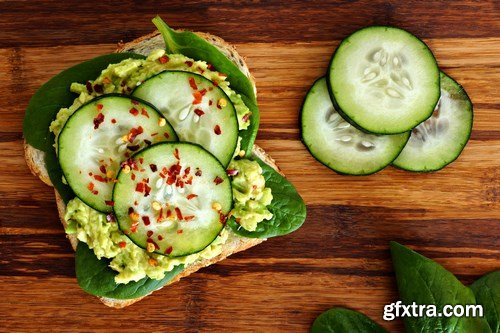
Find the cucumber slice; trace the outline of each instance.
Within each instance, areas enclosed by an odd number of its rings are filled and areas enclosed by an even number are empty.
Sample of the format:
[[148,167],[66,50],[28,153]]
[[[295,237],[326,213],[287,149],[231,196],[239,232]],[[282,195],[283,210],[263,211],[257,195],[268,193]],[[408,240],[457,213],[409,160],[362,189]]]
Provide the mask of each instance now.
[[71,188],[80,199],[96,210],[107,213],[112,211],[112,191],[115,177],[118,173],[121,162],[129,157],[136,151],[155,142],[168,140],[173,141],[177,140],[177,136],[170,125],[155,108],[144,102],[121,95],[105,95],[92,100],[79,108],[67,121],[58,138],[58,158],[65,178]]
[[357,31],[342,41],[332,58],[329,67],[328,79],[329,89],[337,109],[344,117],[364,131],[379,134],[395,134],[409,131],[431,115],[440,95],[439,71],[435,58],[427,45],[413,35],[405,31],[394,27],[372,26]]
[[465,90],[454,80],[441,71],[441,97],[432,116],[427,120],[412,130],[412,133],[408,143],[396,160],[392,163],[397,167],[410,171],[426,172],[439,170],[452,162],[458,158],[470,137],[473,121],[473,106]]
[[338,173],[354,175],[366,175],[374,173],[382,169],[393,161],[404,147],[409,137],[409,132],[401,134],[389,135],[377,135],[365,133],[357,129],[344,120],[335,109],[330,99],[325,78],[324,77],[317,80],[310,89],[307,95],[301,111],[301,122],[302,140],[310,152],[317,160]]
[[183,71],[165,71],[145,81],[133,91],[133,95],[149,102],[156,106],[171,123],[179,137],[180,141],[186,141],[199,144],[216,156],[224,166],[228,165],[236,149],[238,138],[238,124],[235,109],[228,96],[211,81],[200,75]]
[[215,239],[225,225],[227,215],[232,207],[232,188],[225,169],[215,157],[198,145],[187,143],[159,143],[139,152],[128,162],[131,169],[128,174],[124,168],[119,173],[113,194],[115,216],[121,229],[134,243],[148,251],[172,257],[183,256],[201,251]]

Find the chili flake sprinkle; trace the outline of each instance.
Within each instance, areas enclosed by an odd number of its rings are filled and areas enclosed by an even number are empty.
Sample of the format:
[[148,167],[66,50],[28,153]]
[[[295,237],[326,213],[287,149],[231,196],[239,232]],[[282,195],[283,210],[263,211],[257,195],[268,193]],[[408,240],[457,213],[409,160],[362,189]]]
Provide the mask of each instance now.
[[158,59],[160,63],[164,64],[168,62],[169,61],[169,57],[165,55],[163,56]]
[[222,133],[221,130],[220,126],[219,125],[215,125],[214,130],[214,132],[216,135],[220,135]]
[[194,90],[198,90],[197,84],[196,83],[193,77],[190,77],[189,80],[190,87]]
[[173,249],[171,245],[170,247],[169,247],[165,250],[165,254],[167,254],[167,255],[171,253],[172,253]]
[[98,129],[101,123],[102,124],[104,121],[104,114],[100,113],[93,119],[94,129],[94,130]]
[[190,200],[197,197],[199,196],[193,193],[186,196],[187,200]]
[[118,246],[121,248],[125,248],[126,246],[126,242],[124,241],[122,241],[118,243]]
[[135,108],[131,108],[129,112],[134,116],[137,116],[139,113],[139,111]]
[[195,110],[194,108],[194,113],[200,117],[204,115],[206,113],[201,110],[202,109],[197,108]]
[[214,183],[217,185],[221,184],[224,180],[220,177],[218,176],[216,176],[214,180]]
[[106,200],[105,203],[107,206],[114,206],[114,201],[110,200]]

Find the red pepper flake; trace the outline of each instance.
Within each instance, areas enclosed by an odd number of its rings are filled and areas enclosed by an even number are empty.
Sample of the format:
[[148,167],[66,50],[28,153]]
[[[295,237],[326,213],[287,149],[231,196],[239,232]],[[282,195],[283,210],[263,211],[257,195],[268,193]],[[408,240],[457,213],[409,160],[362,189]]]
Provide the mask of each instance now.
[[181,230],[180,228],[178,231],[177,229],[177,234],[182,234],[183,232],[182,228]]
[[194,113],[200,117],[204,115],[205,113],[200,109],[196,108],[194,111]]
[[[178,160],[180,160],[180,157],[178,148],[175,148],[174,153],[173,153],[175,158]],[[180,172],[180,167],[179,170]]]
[[183,217],[181,211],[178,207],[175,207],[175,212],[178,220],[183,220]]
[[195,174],[195,176],[199,176],[198,177],[202,176],[202,170],[198,168],[197,167]]
[[158,169],[156,164],[149,164],[149,166],[152,172],[156,172]]
[[152,133],[151,136],[153,137],[159,134],[157,133],[159,132],[154,132],[156,133]]
[[[134,201],[134,206],[138,206],[138,201],[136,201],[138,200]],[[130,214],[130,213],[129,212],[129,214]]]
[[207,93],[207,89],[203,89],[199,91],[202,96],[203,96]]
[[150,231],[147,231],[147,237],[151,237],[152,236],[154,232],[152,230],[148,230]]
[[190,176],[185,182],[186,184],[191,185],[192,185],[193,176]]
[[100,165],[99,170],[102,172],[100,173],[106,174],[106,167],[104,165]]
[[[150,225],[150,218],[147,216],[142,216],[142,220],[146,226]],[[147,236],[150,237],[150,235]],[[149,231],[148,232],[149,234]]]
[[131,100],[132,104],[137,105],[139,104],[139,102],[135,100]]
[[107,182],[107,179],[99,175],[94,175],[93,178],[97,181],[105,183]]
[[224,225],[225,225],[227,221],[227,217],[221,212],[219,212],[219,221]]
[[219,76],[223,77],[227,77],[227,75],[223,73],[219,72],[218,75]]
[[131,173],[131,179],[133,182],[136,178],[136,175],[133,173]]
[[103,109],[103,105],[101,104],[97,104],[96,106],[98,111],[101,111]]
[[94,173],[90,172],[87,174],[91,177],[94,175],[92,174]]
[[189,194],[186,198],[188,199],[186,200],[190,200],[194,198],[198,197],[198,195],[191,193],[193,194]]
[[142,164],[144,163],[144,158],[142,157],[139,158],[139,163]]
[[164,136],[165,138],[169,139],[170,137],[170,135],[166,132],[165,131]]
[[215,69],[213,65],[209,63],[208,65],[207,63],[207,68],[210,70],[214,70]]
[[149,195],[151,191],[151,187],[146,184],[145,185],[145,197],[149,196]]
[[125,248],[126,246],[126,242],[124,241],[122,241],[118,243],[118,246],[121,248]]
[[132,107],[129,111],[133,116],[137,116],[139,113],[139,111],[134,107],[133,109]]
[[157,218],[157,222],[160,222],[164,219],[163,214],[163,208],[161,208],[159,212],[159,214]]
[[165,55],[163,56],[158,59],[161,64],[164,64],[168,62],[169,61],[169,57]]
[[112,118],[111,121],[111,123],[116,124],[116,122],[117,122],[115,118]]
[[250,111],[249,113],[245,114],[242,118],[243,123],[244,122],[247,122],[252,114]]
[[193,61],[185,61],[185,64],[190,67],[193,66]]
[[220,126],[219,125],[215,125],[214,130],[214,132],[216,135],[220,135],[222,133],[221,130]]
[[128,215],[132,214],[134,212],[134,208],[133,207],[129,207],[128,210]]
[[190,221],[194,219],[196,217],[193,215],[189,215],[191,216],[185,216],[184,219],[186,221]]
[[107,201],[106,199],[105,204],[112,207],[113,205],[114,207],[114,201],[108,200]]
[[194,99],[192,103],[194,105],[200,104],[202,101],[203,96],[199,91],[195,91],[194,93],[193,91],[193,95],[192,93]]
[[214,180],[214,183],[217,185],[221,184],[224,180],[220,177],[218,176],[216,176]]
[[165,251],[165,254],[169,255],[173,250],[172,246],[168,247]]
[[158,235],[157,237],[159,241],[162,241],[163,240],[163,236],[162,235]]
[[94,183],[90,182],[87,186],[87,188],[91,191],[95,190],[94,189]]
[[172,216],[172,212],[169,208],[166,213],[166,217],[169,218]]
[[149,140],[144,140],[144,143],[148,146],[149,146],[153,143]]
[[95,190],[91,193],[94,195],[98,195],[99,192],[96,190]]
[[189,175],[190,171],[190,167],[187,167],[184,171],[184,175]]
[[141,182],[142,183],[137,183],[135,190],[137,192],[144,193],[145,188],[144,184],[145,186],[145,184]]
[[149,115],[146,109],[144,108],[142,108],[141,112],[141,116],[142,115],[146,117],[149,118]]
[[198,90],[197,84],[196,83],[193,77],[190,77],[189,79],[189,83],[192,89],[194,90]]
[[138,222],[136,222],[132,224],[130,230],[130,232],[134,233],[137,232],[138,224]]
[[94,128],[95,130],[99,128],[100,124],[104,121],[104,115],[101,113],[99,113],[93,120]]
[[133,142],[137,136],[143,133],[144,131],[144,130],[141,125],[136,128],[132,128],[128,134],[127,137],[129,142]]
[[87,81],[86,84],[86,88],[88,93],[91,94],[92,94],[93,90],[92,85],[90,81]]
[[227,169],[226,171],[227,175],[232,176],[236,176],[238,174],[238,170],[236,169]]
[[130,145],[126,147],[128,148],[128,149],[132,151],[136,151],[141,147],[138,145]]
[[103,85],[99,84],[95,84],[93,87],[94,91],[97,93],[102,94],[103,92]]
[[209,100],[209,106],[213,105],[213,101],[211,100]]

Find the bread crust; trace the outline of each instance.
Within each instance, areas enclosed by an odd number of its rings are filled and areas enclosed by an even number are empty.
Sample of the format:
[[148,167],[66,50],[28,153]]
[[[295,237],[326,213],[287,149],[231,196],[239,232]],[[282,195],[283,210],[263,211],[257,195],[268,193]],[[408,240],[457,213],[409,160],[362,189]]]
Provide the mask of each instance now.
[[[246,250],[265,241],[265,239],[253,238],[244,238],[232,233],[228,241],[224,244],[221,254],[213,258],[201,260],[189,265],[185,269],[166,285],[174,283],[187,276],[203,268],[218,262],[237,252]],[[256,94],[256,88],[255,81],[248,68],[243,57],[239,55],[234,47],[226,42],[221,38],[207,33],[195,32],[201,37],[205,39],[211,43],[224,53],[250,79]],[[151,50],[164,47],[164,43],[159,32],[157,31],[141,37],[131,42],[123,44],[119,43],[116,52],[134,52],[147,55]],[[26,162],[31,172],[49,186],[53,186],[50,180],[44,161],[45,153],[33,147],[24,140],[24,149]],[[122,308],[132,304],[147,296],[137,298],[124,300],[102,297],[97,297],[107,306],[117,308]],[[282,174],[275,162],[264,150],[256,145],[253,148],[253,153],[270,166]],[[66,206],[62,198],[55,189],[55,197],[57,205],[59,218],[66,229],[67,223],[64,217],[66,212]],[[74,251],[76,251],[78,240],[75,235],[66,235]]]

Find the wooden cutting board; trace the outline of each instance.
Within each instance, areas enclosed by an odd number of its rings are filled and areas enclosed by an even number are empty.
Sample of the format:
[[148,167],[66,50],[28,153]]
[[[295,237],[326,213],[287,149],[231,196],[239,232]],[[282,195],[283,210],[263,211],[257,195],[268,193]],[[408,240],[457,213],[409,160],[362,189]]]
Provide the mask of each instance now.
[[[417,1],[395,2],[364,1],[346,2],[289,2],[271,1],[246,3],[218,2],[168,2],[164,4],[121,1],[116,3],[87,1],[77,3],[54,1],[24,2],[0,1],[0,147],[2,164],[0,174],[0,331],[77,332],[82,331],[131,332],[165,331],[260,332],[306,332],[317,315],[335,305],[350,307],[363,312],[393,332],[403,331],[402,321],[382,321],[383,305],[398,299],[388,248],[389,241],[396,240],[415,249],[442,264],[467,285],[487,272],[500,268],[500,207],[499,203],[500,155],[500,22],[498,1],[421,2]],[[130,307],[120,310],[107,308],[77,286],[74,270],[74,256],[58,219],[52,191],[29,173],[23,159],[22,140],[22,121],[29,98],[41,84],[60,71],[83,60],[114,50],[116,41],[133,39],[154,29],[148,20],[158,12],[174,26],[214,33],[232,42],[246,59],[257,81],[261,120],[257,143],[270,153],[304,198],[308,207],[308,220],[298,232],[274,239],[194,274]],[[434,52],[442,69],[464,86],[474,103],[475,121],[471,140],[458,160],[440,172],[428,174],[416,174],[389,168],[369,177],[340,176],[315,161],[300,142],[298,120],[300,106],[307,90],[314,80],[324,74],[331,54],[341,38],[358,28],[370,24],[391,24],[405,27],[425,40]]]

